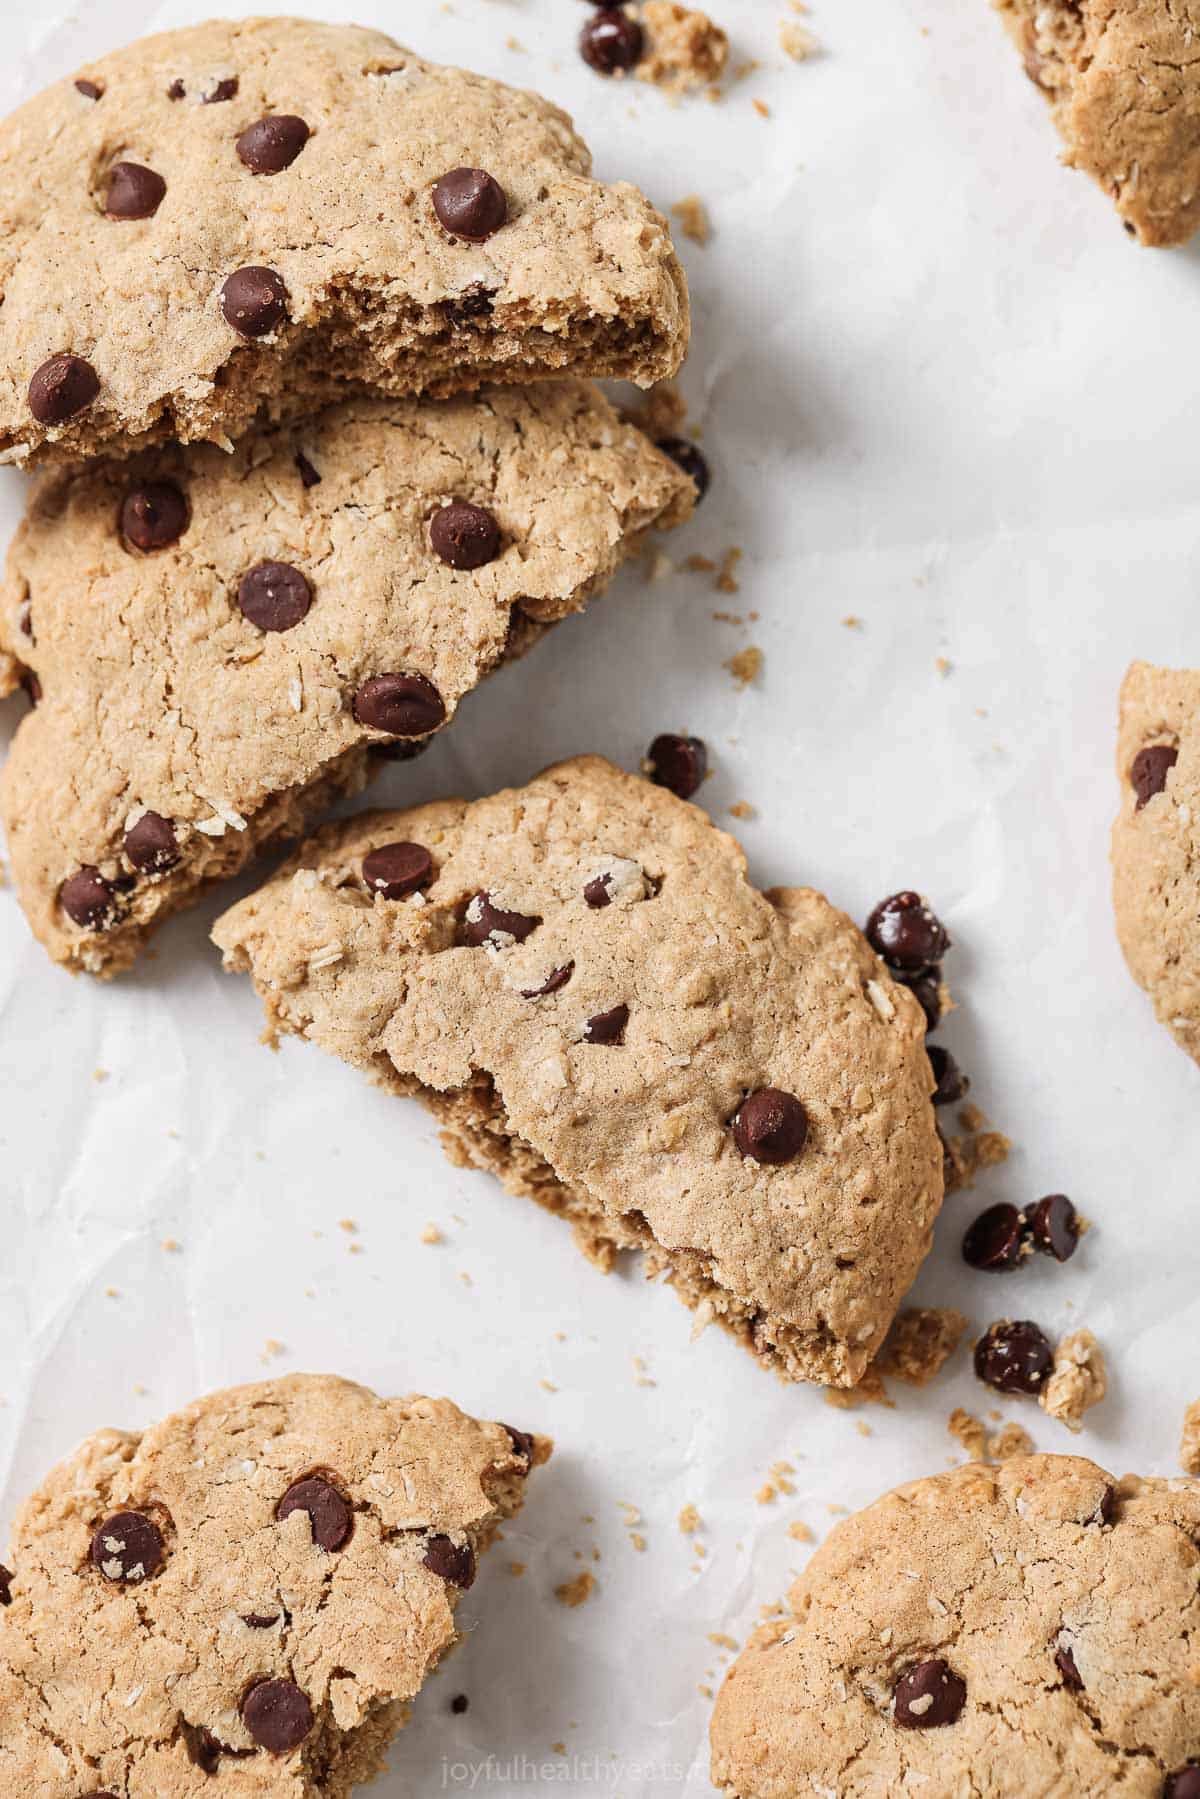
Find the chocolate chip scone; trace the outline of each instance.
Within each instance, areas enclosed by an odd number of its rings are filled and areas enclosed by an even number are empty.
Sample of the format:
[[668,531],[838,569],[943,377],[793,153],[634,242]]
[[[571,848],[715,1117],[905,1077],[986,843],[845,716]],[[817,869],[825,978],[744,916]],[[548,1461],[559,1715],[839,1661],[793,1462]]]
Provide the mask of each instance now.
[[1146,245],[1165,246],[1186,242],[1200,223],[1200,67],[1193,42],[1200,31],[1200,0],[993,0],[1024,59],[1026,72],[1047,98],[1065,147],[1064,162],[1090,175],[1113,200],[1128,232]]
[[144,39],[95,63],[26,103],[0,129],[0,459],[22,461],[49,448],[72,455],[127,451],[156,439],[229,441],[262,415],[301,414],[355,386],[395,393],[446,392],[560,372],[627,377],[643,385],[675,373],[688,343],[688,293],[664,220],[633,186],[592,180],[589,154],[566,115],[535,94],[424,61],[377,31],[281,17],[215,22]]
[[189,1799],[212,1793],[294,1799],[340,1799],[381,1768],[384,1752],[428,1674],[456,1641],[454,1607],[475,1578],[477,1557],[523,1502],[525,1476],[551,1453],[549,1440],[466,1416],[446,1399],[380,1399],[363,1387],[332,1377],[298,1375],[213,1394],[141,1435],[101,1430],[55,1470],[20,1510],[0,1593],[0,1791],[26,1799]]
[[791,1615],[759,1629],[726,1677],[712,1720],[712,1777],[726,1799],[794,1799],[812,1794],[859,1799],[920,1792],[924,1799],[1096,1799],[1115,1792],[1133,1799],[1198,1799],[1200,1785],[1200,1486],[1183,1480],[1125,1478],[1116,1483],[1098,1466],[1080,1458],[1033,1455],[996,1467],[973,1464],[901,1487],[835,1528],[791,1589]]
[[1200,672],[1159,668],[1137,662],[1129,668],[1121,689],[1117,760],[1122,802],[1112,833],[1113,893],[1118,934],[1130,972],[1152,999],[1156,1015],[1194,1059],[1200,1062]]
[[0,784],[0,799],[17,887],[35,933],[58,962],[106,975],[130,964],[151,926],[245,863],[265,840],[302,833],[340,794],[358,789],[382,757],[439,730],[482,677],[600,589],[647,525],[678,522],[691,508],[693,483],[586,383],[563,380],[436,401],[355,399],[295,429],[283,426],[246,437],[230,455],[209,446],[161,449],[45,477],[13,545],[0,601],[0,694],[22,682],[37,705],[19,727]]
[[595,756],[555,765],[526,786],[471,803],[452,800],[397,813],[370,813],[325,828],[269,883],[220,918],[213,934],[231,969],[250,969],[274,1030],[307,1036],[396,1092],[421,1096],[441,1121],[452,1158],[484,1169],[573,1222],[580,1245],[604,1267],[623,1249],[638,1250],[707,1321],[720,1321],[781,1376],[849,1386],[862,1377],[927,1249],[943,1188],[921,1007],[889,975],[852,922],[811,889],[754,890],[740,848],[697,808]]

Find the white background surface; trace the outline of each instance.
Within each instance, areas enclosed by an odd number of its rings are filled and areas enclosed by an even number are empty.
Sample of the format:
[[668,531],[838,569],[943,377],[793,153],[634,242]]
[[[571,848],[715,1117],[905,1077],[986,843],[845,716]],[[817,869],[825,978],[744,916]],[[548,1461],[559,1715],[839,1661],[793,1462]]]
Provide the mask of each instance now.
[[[571,0],[353,0],[344,13],[394,31],[423,53],[542,88],[574,112],[604,175],[634,178],[663,206],[700,192],[717,231],[706,250],[684,242],[697,321],[685,386],[716,473],[710,497],[671,555],[743,546],[742,593],[731,601],[694,574],[647,586],[638,574],[478,694],[423,760],[391,770],[374,797],[399,803],[522,780],[553,758],[595,748],[631,767],[656,731],[685,727],[707,738],[717,770],[702,796],[715,815],[746,798],[760,815],[740,830],[758,882],[814,882],[861,919],[880,895],[913,884],[931,894],[957,940],[948,968],[961,1007],[943,1033],[1017,1153],[948,1207],[916,1294],[988,1318],[1031,1315],[1052,1333],[1086,1321],[1108,1348],[1113,1392],[1079,1442],[1112,1469],[1172,1472],[1183,1405],[1200,1392],[1197,1224],[1200,1079],[1123,971],[1110,920],[1107,861],[1116,687],[1131,656],[1194,665],[1200,651],[1195,373],[1200,251],[1140,251],[1085,178],[1058,169],[1051,125],[984,0],[824,0],[810,20],[827,53],[799,67],[777,49],[784,0],[713,1],[757,71],[716,107],[594,77],[572,50],[585,8]],[[265,1340],[286,1345],[269,1370],[336,1369],[389,1392],[423,1389],[556,1436],[559,1453],[461,1609],[469,1640],[421,1699],[379,1797],[443,1791],[444,1760],[549,1758],[553,1783],[626,1796],[707,1792],[704,1683],[720,1665],[709,1630],[738,1637],[804,1559],[788,1520],[828,1531],[830,1511],[947,1463],[951,1406],[988,1407],[965,1355],[924,1394],[896,1388],[896,1410],[833,1411],[816,1390],[782,1387],[715,1330],[690,1346],[691,1314],[632,1273],[603,1280],[579,1258],[560,1223],[443,1161],[428,1118],[302,1044],[266,1053],[249,984],[223,975],[205,932],[233,891],[166,927],[155,958],[110,988],[69,979],[31,941],[11,890],[0,893],[0,1456],[5,1512],[80,1436],[104,1423],[139,1427],[207,1389],[262,1377]],[[95,0],[77,15],[6,1],[0,96],[6,107],[131,36],[204,17],[208,8]],[[983,1203],[1065,1189],[1097,1224],[1074,1261],[1002,1277],[971,1274],[957,1257],[962,1229]],[[576,1612],[551,1597],[596,1545],[598,1593]],[[766,652],[762,682],[739,694],[721,662],[750,640]],[[1048,1451],[1077,1445],[1030,1401],[1005,1406]],[[766,1508],[753,1499],[772,1461],[795,1462],[797,1495]],[[689,1501],[704,1517],[702,1565],[674,1522]],[[536,1783],[501,1772],[477,1776],[476,1791],[523,1793]],[[9,472],[0,486],[5,531],[17,515],[23,483]],[[631,1548],[619,1501],[641,1508],[647,1552]],[[744,631],[712,619],[717,608],[762,615]],[[604,1768],[559,1762],[553,1743]]]

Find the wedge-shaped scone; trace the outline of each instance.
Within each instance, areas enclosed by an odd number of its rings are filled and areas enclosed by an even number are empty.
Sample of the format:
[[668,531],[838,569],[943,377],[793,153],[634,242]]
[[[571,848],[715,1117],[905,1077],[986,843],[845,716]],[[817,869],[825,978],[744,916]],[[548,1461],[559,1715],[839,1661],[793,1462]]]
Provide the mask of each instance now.
[[996,1467],[976,1463],[903,1486],[836,1527],[791,1589],[791,1614],[760,1628],[724,1679],[711,1726],[713,1783],[729,1799],[873,1799],[919,1793],[926,1799],[1103,1799],[1195,1799],[1200,1780],[1200,1687],[1196,1679],[1200,1616],[1200,1485],[1182,1480],[1112,1478],[1090,1460],[1033,1454]]
[[301,426],[251,435],[230,456],[209,446],[164,449],[44,478],[12,548],[0,603],[0,694],[22,682],[38,704],[19,727],[0,785],[14,877],[33,930],[56,960],[103,975],[129,965],[152,925],[243,864],[266,839],[299,834],[341,794],[359,788],[382,754],[415,744],[443,725],[482,676],[601,589],[648,524],[677,522],[691,509],[693,484],[588,384],[563,381],[439,401],[349,400]]
[[1064,162],[1090,175],[1114,202],[1128,232],[1148,246],[1166,246],[1184,243],[1200,224],[1200,73],[1194,41],[1200,30],[1200,4],[1195,0],[994,0],[1023,58],[1027,74],[1046,96],[1065,147]]
[[781,1376],[849,1386],[863,1375],[926,1251],[943,1190],[921,1008],[888,974],[853,924],[812,890],[779,890],[765,897],[748,884],[742,850],[697,808],[592,756],[554,766],[528,785],[473,803],[447,801],[404,812],[372,813],[323,829],[271,882],[220,918],[213,934],[231,968],[251,970],[273,1030],[305,1035],[398,1092],[420,1095],[443,1122],[451,1158],[485,1168],[573,1222],[581,1246],[604,1267],[619,1249],[640,1249],[704,1320],[721,1322]]
[[488,380],[527,380],[555,372],[626,377],[644,385],[676,372],[689,337],[686,285],[663,219],[633,186],[592,180],[589,154],[566,115],[536,95],[422,60],[376,31],[281,17],[207,23],[141,40],[85,68],[24,105],[0,129],[0,457],[22,461],[48,448],[74,455],[127,451],[154,439],[229,441],[264,413],[298,415],[354,386],[399,393],[458,391]]
[[297,1375],[209,1395],[141,1435],[101,1430],[55,1470],[20,1510],[0,1590],[0,1790],[14,1799],[206,1799],[214,1793],[257,1799],[340,1799],[380,1769],[387,1745],[429,1673],[457,1641],[453,1610],[502,1522],[520,1509],[528,1470],[549,1457],[549,1440],[468,1417],[446,1399],[386,1399],[334,1377]]
[[1171,670],[1137,662],[1129,668],[1121,689],[1117,760],[1122,803],[1112,833],[1113,895],[1119,938],[1131,973],[1152,999],[1156,1015],[1193,1059],[1200,1061],[1200,671]]

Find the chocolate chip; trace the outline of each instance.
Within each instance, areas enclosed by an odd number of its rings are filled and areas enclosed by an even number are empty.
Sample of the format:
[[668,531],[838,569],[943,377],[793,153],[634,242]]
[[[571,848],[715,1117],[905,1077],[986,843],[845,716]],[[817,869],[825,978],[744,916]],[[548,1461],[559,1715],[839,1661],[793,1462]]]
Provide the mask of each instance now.
[[1050,1343],[1040,1328],[1033,1321],[999,1321],[991,1325],[975,1347],[974,1368],[979,1379],[1001,1392],[1037,1394],[1046,1382],[1053,1365],[1053,1354]]
[[479,168],[459,167],[444,174],[434,183],[432,194],[433,207],[439,221],[448,232],[471,241],[483,241],[499,230],[507,221],[507,201],[504,191],[490,174]]
[[229,101],[236,96],[238,89],[238,77],[221,78],[211,92],[202,95],[202,103],[207,105]]
[[1178,761],[1178,751],[1174,746],[1160,744],[1145,747],[1137,753],[1130,768],[1130,781],[1136,796],[1135,811],[1140,811],[1150,799],[1164,790],[1168,774]]
[[321,483],[322,477],[303,452],[297,451],[295,461],[303,486],[307,489]]
[[175,77],[169,85],[166,91],[168,99],[177,103],[185,97],[186,89],[183,80]]
[[1035,1248],[1052,1256],[1061,1263],[1071,1258],[1077,1248],[1080,1234],[1078,1214],[1072,1202],[1064,1195],[1057,1194],[1048,1196],[1038,1201],[1029,1213],[1028,1222],[1030,1236]]
[[175,828],[171,822],[156,812],[147,810],[126,832],[124,838],[124,850],[132,865],[141,873],[159,873],[175,865],[179,859],[179,850]]
[[608,875],[602,873],[592,878],[586,883],[583,891],[585,900],[590,908],[599,909],[609,906],[612,898]]
[[340,1491],[324,1475],[312,1474],[299,1479],[288,1488],[276,1507],[276,1518],[281,1522],[298,1509],[307,1513],[310,1522],[313,1544],[329,1554],[342,1548],[350,1536],[353,1525],[353,1514],[350,1504]]
[[893,1691],[893,1712],[895,1723],[901,1727],[923,1729],[953,1724],[960,1715],[966,1700],[966,1684],[942,1658],[932,1658],[916,1664],[899,1677]]
[[247,620],[263,631],[277,633],[292,629],[304,619],[312,603],[312,590],[304,574],[292,565],[275,561],[265,561],[248,570],[240,579],[237,596],[239,608]]
[[148,553],[167,547],[177,541],[187,528],[190,520],[190,509],[186,497],[174,482],[157,481],[143,484],[129,490],[123,500],[120,513],[120,528],[125,539],[137,550]]
[[182,1733],[189,1760],[207,1775],[217,1774],[223,1746],[207,1728],[183,1722]]
[[502,1426],[510,1438],[514,1453],[528,1464],[532,1463],[535,1447],[535,1440],[532,1434],[528,1433],[506,1424]]
[[590,1017],[584,1026],[583,1039],[588,1043],[606,1045],[619,1045],[623,1043],[625,1030],[629,1019],[629,1006],[620,1004],[610,1010]]
[[463,1589],[469,1588],[475,1579],[476,1565],[474,1552],[469,1543],[458,1545],[445,1535],[436,1534],[429,1538],[422,1558],[424,1566],[440,1578]]
[[397,900],[427,885],[433,873],[432,857],[424,846],[411,841],[398,841],[377,847],[367,854],[362,863],[363,880],[370,891],[388,900]]
[[262,1629],[271,1628],[279,1622],[279,1613],[270,1615],[255,1613],[241,1615],[242,1622],[252,1629]]
[[469,1704],[468,1696],[460,1693],[456,1695],[452,1698],[450,1708],[453,1714],[458,1715],[462,1715],[468,1710]]
[[647,772],[653,782],[666,788],[682,799],[688,799],[700,787],[707,771],[707,749],[702,739],[671,734],[661,734],[652,741],[647,758]]
[[480,318],[491,316],[495,290],[487,290],[478,284],[463,291],[455,300],[442,302],[442,312],[447,324],[454,326],[470,325]]
[[711,483],[711,472],[708,462],[696,444],[679,436],[668,436],[657,440],[658,447],[688,475],[696,486],[698,502],[704,498]]
[[[10,1606],[12,1597],[11,1592],[11,1584],[14,1577],[11,1571],[0,1563],[0,1606]],[[514,1433],[510,1428],[509,1434],[513,1439],[515,1448],[518,1433]]]
[[1020,1260],[1025,1235],[1023,1215],[1014,1205],[1002,1202],[983,1210],[967,1229],[962,1241],[962,1257],[969,1265],[979,1270],[990,1271],[1012,1269]]
[[500,553],[501,539],[500,529],[493,515],[485,508],[460,500],[454,500],[434,513],[429,527],[432,547],[441,560],[457,570],[474,570],[495,560]]
[[314,1719],[311,1706],[305,1694],[288,1679],[277,1678],[260,1681],[244,1696],[241,1707],[242,1719],[251,1737],[262,1747],[273,1753],[285,1753],[297,1747],[313,1729]]
[[269,115],[258,120],[245,129],[236,140],[236,153],[243,163],[254,175],[272,175],[283,171],[296,160],[308,140],[309,128],[303,119],[295,115]]
[[906,890],[893,895],[878,904],[867,921],[865,933],[870,944],[889,966],[913,974],[923,973],[940,963],[950,946],[950,939],[941,923],[917,893]]
[[386,673],[371,677],[360,686],[353,700],[353,715],[359,724],[400,737],[425,736],[444,721],[446,714],[444,702],[434,685],[421,674]]
[[76,90],[84,97],[92,101],[96,101],[102,96],[103,88],[95,82],[86,78],[77,78],[74,83]]
[[59,893],[60,905],[74,923],[86,929],[103,929],[111,922],[114,910],[114,889],[93,865],[84,865],[63,884]]
[[1062,1677],[1064,1687],[1072,1691],[1084,1691],[1084,1683],[1078,1671],[1071,1647],[1060,1644],[1055,1650],[1054,1661]]
[[1163,1789],[1163,1799],[1200,1799],[1200,1763],[1190,1761],[1187,1765],[1168,1776]]
[[931,1102],[936,1106],[954,1103],[963,1098],[969,1089],[970,1083],[949,1051],[937,1044],[927,1046],[927,1054],[934,1075],[935,1085]]
[[543,997],[559,990],[567,984],[574,972],[574,962],[572,961],[553,970],[541,986],[533,989],[521,990],[521,997],[528,999]]
[[138,1511],[125,1511],[110,1516],[98,1526],[92,1537],[90,1554],[93,1563],[107,1580],[115,1584],[138,1584],[157,1573],[164,1561],[163,1541],[158,1528],[151,1518]]
[[254,340],[272,332],[287,316],[288,290],[280,275],[270,268],[254,265],[235,270],[226,280],[221,291],[221,310],[228,324],[241,336]]
[[633,68],[642,57],[644,50],[644,34],[640,24],[614,6],[605,6],[594,14],[583,27],[579,40],[579,50],[584,61],[597,72],[609,76]]
[[540,916],[523,914],[495,906],[486,890],[480,890],[469,901],[464,917],[462,933],[465,944],[476,947],[489,943],[494,947],[501,947],[501,939],[509,938],[518,943],[526,940],[542,921]]
[[154,216],[166,193],[166,182],[157,172],[137,163],[121,161],[111,167],[105,206],[106,214],[112,219],[137,220]]
[[927,1032],[933,1031],[941,1020],[943,1007],[941,969],[936,966],[921,974],[912,977],[899,970],[893,970],[894,978],[906,986],[918,1001],[925,1016]]
[[767,1165],[781,1165],[797,1157],[805,1147],[808,1131],[808,1120],[804,1107],[793,1095],[779,1089],[765,1088],[751,1093],[743,1102],[733,1120],[733,1140],[743,1156]]
[[99,379],[92,365],[84,359],[71,353],[63,352],[50,358],[35,371],[28,388],[28,403],[35,420],[44,425],[60,424],[89,407],[99,392]]

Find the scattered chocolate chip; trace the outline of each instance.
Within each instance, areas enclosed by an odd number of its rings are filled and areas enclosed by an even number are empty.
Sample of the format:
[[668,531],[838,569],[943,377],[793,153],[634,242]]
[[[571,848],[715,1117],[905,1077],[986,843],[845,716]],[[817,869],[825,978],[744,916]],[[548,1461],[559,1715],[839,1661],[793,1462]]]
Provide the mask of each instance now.
[[1072,1691],[1084,1691],[1084,1683],[1078,1671],[1071,1647],[1060,1644],[1055,1650],[1054,1661],[1062,1677],[1064,1687]]
[[645,43],[643,30],[638,22],[614,6],[603,6],[585,23],[580,34],[579,49],[583,60],[596,71],[607,76],[632,69],[642,57]]
[[625,1030],[629,1019],[629,1006],[620,1004],[610,1010],[590,1017],[584,1026],[583,1039],[588,1043],[606,1045],[619,1045],[623,1043]]
[[102,96],[103,88],[92,80],[85,78],[77,78],[74,83],[76,90],[84,97],[92,101],[97,101]]
[[941,1020],[943,1008],[941,970],[936,966],[919,975],[910,976],[899,970],[893,970],[894,978],[906,986],[918,1001],[925,1016],[927,1033],[933,1031]]
[[[0,1563],[0,1606],[9,1606],[11,1602],[11,1584],[14,1577],[11,1571]],[[522,1433],[514,1433],[510,1428],[509,1433],[514,1442],[514,1447],[517,1447],[517,1436]]]
[[35,371],[28,388],[28,404],[35,419],[44,426],[61,424],[90,406],[99,392],[99,379],[92,365],[84,359],[71,353],[63,352],[50,358]]
[[893,1690],[893,1712],[895,1723],[901,1727],[923,1729],[953,1724],[960,1715],[966,1700],[966,1684],[942,1658],[932,1658],[916,1664],[899,1677]]
[[269,268],[253,265],[235,270],[226,280],[221,290],[221,310],[228,324],[242,337],[255,339],[271,333],[287,316],[288,292],[284,282],[277,272]]
[[527,915],[495,906],[486,890],[481,890],[474,895],[468,904],[463,921],[463,938],[466,944],[476,947],[492,942],[493,947],[499,947],[498,939],[506,937],[521,943],[542,923],[541,916]]
[[324,1476],[312,1473],[291,1484],[276,1507],[276,1518],[281,1522],[298,1509],[309,1515],[313,1544],[329,1554],[341,1549],[349,1538],[353,1525],[353,1514],[350,1504],[340,1491]]
[[1030,1321],[999,1321],[991,1325],[976,1345],[974,1355],[974,1368],[978,1378],[998,1391],[1037,1394],[1045,1383],[1053,1367],[1053,1354],[1050,1343],[1038,1325]]
[[952,944],[941,922],[916,892],[906,890],[893,895],[878,904],[867,921],[865,933],[870,944],[889,966],[914,975],[926,972],[941,961]]
[[111,922],[114,908],[114,889],[93,865],[85,865],[63,883],[59,893],[59,901],[63,909],[75,924],[88,929],[102,929]]
[[506,224],[508,208],[504,190],[489,173],[479,168],[459,167],[444,174],[433,184],[432,203],[438,220],[449,233],[473,241],[484,241]]
[[248,621],[265,632],[282,632],[292,629],[304,619],[312,603],[312,590],[304,574],[292,565],[275,561],[265,561],[248,570],[241,578],[237,594],[239,608]]
[[1068,1261],[1077,1248],[1080,1234],[1078,1214],[1072,1202],[1064,1195],[1048,1195],[1037,1202],[1028,1214],[1028,1228],[1034,1247],[1061,1262]]
[[113,219],[136,220],[153,217],[166,194],[166,182],[158,173],[140,164],[122,161],[115,164],[110,171],[105,206],[106,215]]
[[427,885],[433,873],[432,857],[424,846],[411,841],[398,841],[376,847],[367,854],[362,863],[363,880],[370,891],[388,900],[397,900]]
[[435,686],[421,674],[386,673],[371,677],[360,686],[353,700],[353,715],[359,724],[400,737],[425,736],[443,722],[446,716],[445,705]]
[[430,538],[433,549],[441,560],[457,570],[474,570],[495,560],[501,549],[501,534],[496,520],[487,509],[462,500],[455,500],[435,511],[430,524]]
[[475,1579],[476,1565],[474,1551],[469,1543],[458,1545],[445,1535],[436,1534],[429,1537],[422,1560],[424,1566],[440,1578],[463,1589],[469,1588]]
[[469,1704],[468,1696],[460,1693],[456,1695],[452,1698],[450,1708],[453,1714],[458,1715],[462,1715],[468,1710]]
[[652,741],[647,758],[649,776],[653,782],[666,788],[682,799],[689,799],[699,788],[707,771],[707,749],[702,739],[671,734],[661,734]]
[[493,309],[494,290],[489,290],[477,285],[463,291],[456,299],[442,302],[442,313],[448,325],[455,326],[470,325],[482,318],[491,316]]
[[311,1706],[305,1694],[288,1679],[278,1678],[260,1681],[249,1690],[242,1701],[241,1713],[244,1724],[255,1742],[272,1753],[285,1753],[297,1747],[313,1729],[314,1719]]
[[212,1775],[218,1772],[220,1758],[224,1747],[215,1736],[206,1728],[183,1722],[182,1733],[189,1760],[206,1774]]
[[1200,1799],[1200,1763],[1190,1761],[1187,1765],[1168,1776],[1163,1789],[1163,1799]]
[[320,483],[322,478],[311,462],[303,452],[297,451],[295,461],[304,488],[308,489]]
[[1148,746],[1139,751],[1133,761],[1130,772],[1130,781],[1136,796],[1135,811],[1140,811],[1150,799],[1164,790],[1168,774],[1178,761],[1178,751],[1174,746],[1160,744]]
[[1025,1221],[1021,1212],[1013,1205],[1002,1202],[985,1208],[968,1228],[962,1240],[962,1257],[970,1266],[983,1271],[1007,1270],[1016,1266],[1020,1260],[1025,1234]]
[[520,1430],[506,1424],[501,1427],[508,1433],[515,1454],[521,1458],[528,1464],[532,1463],[535,1446],[535,1440],[532,1434]]
[[696,444],[679,436],[668,436],[657,440],[658,447],[688,475],[696,486],[698,502],[704,498],[711,483],[711,471],[708,462]]
[[251,1613],[241,1615],[242,1621],[249,1627],[255,1629],[262,1629],[271,1628],[279,1622],[279,1614],[270,1614]]
[[120,528],[123,536],[135,549],[148,553],[167,547],[179,540],[190,523],[190,509],[185,495],[174,482],[156,481],[143,484],[129,490],[123,499],[120,514]]
[[234,98],[238,91],[238,77],[227,77],[219,80],[211,92],[202,95],[202,103],[207,105],[226,102]]
[[780,1166],[801,1154],[807,1140],[808,1121],[804,1106],[792,1094],[773,1088],[764,1088],[751,1093],[743,1102],[733,1120],[734,1142],[742,1155],[763,1164]]
[[91,1560],[107,1580],[115,1584],[138,1584],[157,1573],[164,1561],[163,1541],[157,1526],[150,1517],[138,1511],[125,1511],[110,1516],[97,1527],[91,1541]]
[[142,873],[160,873],[175,865],[180,858],[176,833],[173,823],[156,812],[147,810],[126,832],[124,838],[125,853],[135,868]]
[[521,990],[521,997],[528,999],[543,997],[559,990],[567,984],[574,972],[574,962],[572,961],[553,970],[541,986],[533,989]]
[[272,175],[283,171],[294,162],[307,143],[309,129],[304,119],[294,115],[269,115],[258,120],[246,128],[236,139],[236,153],[243,163],[254,175]]
[[935,1086],[932,1096],[932,1103],[936,1106],[954,1103],[963,1098],[969,1089],[970,1083],[949,1051],[939,1045],[927,1045],[927,1054],[935,1078]]

